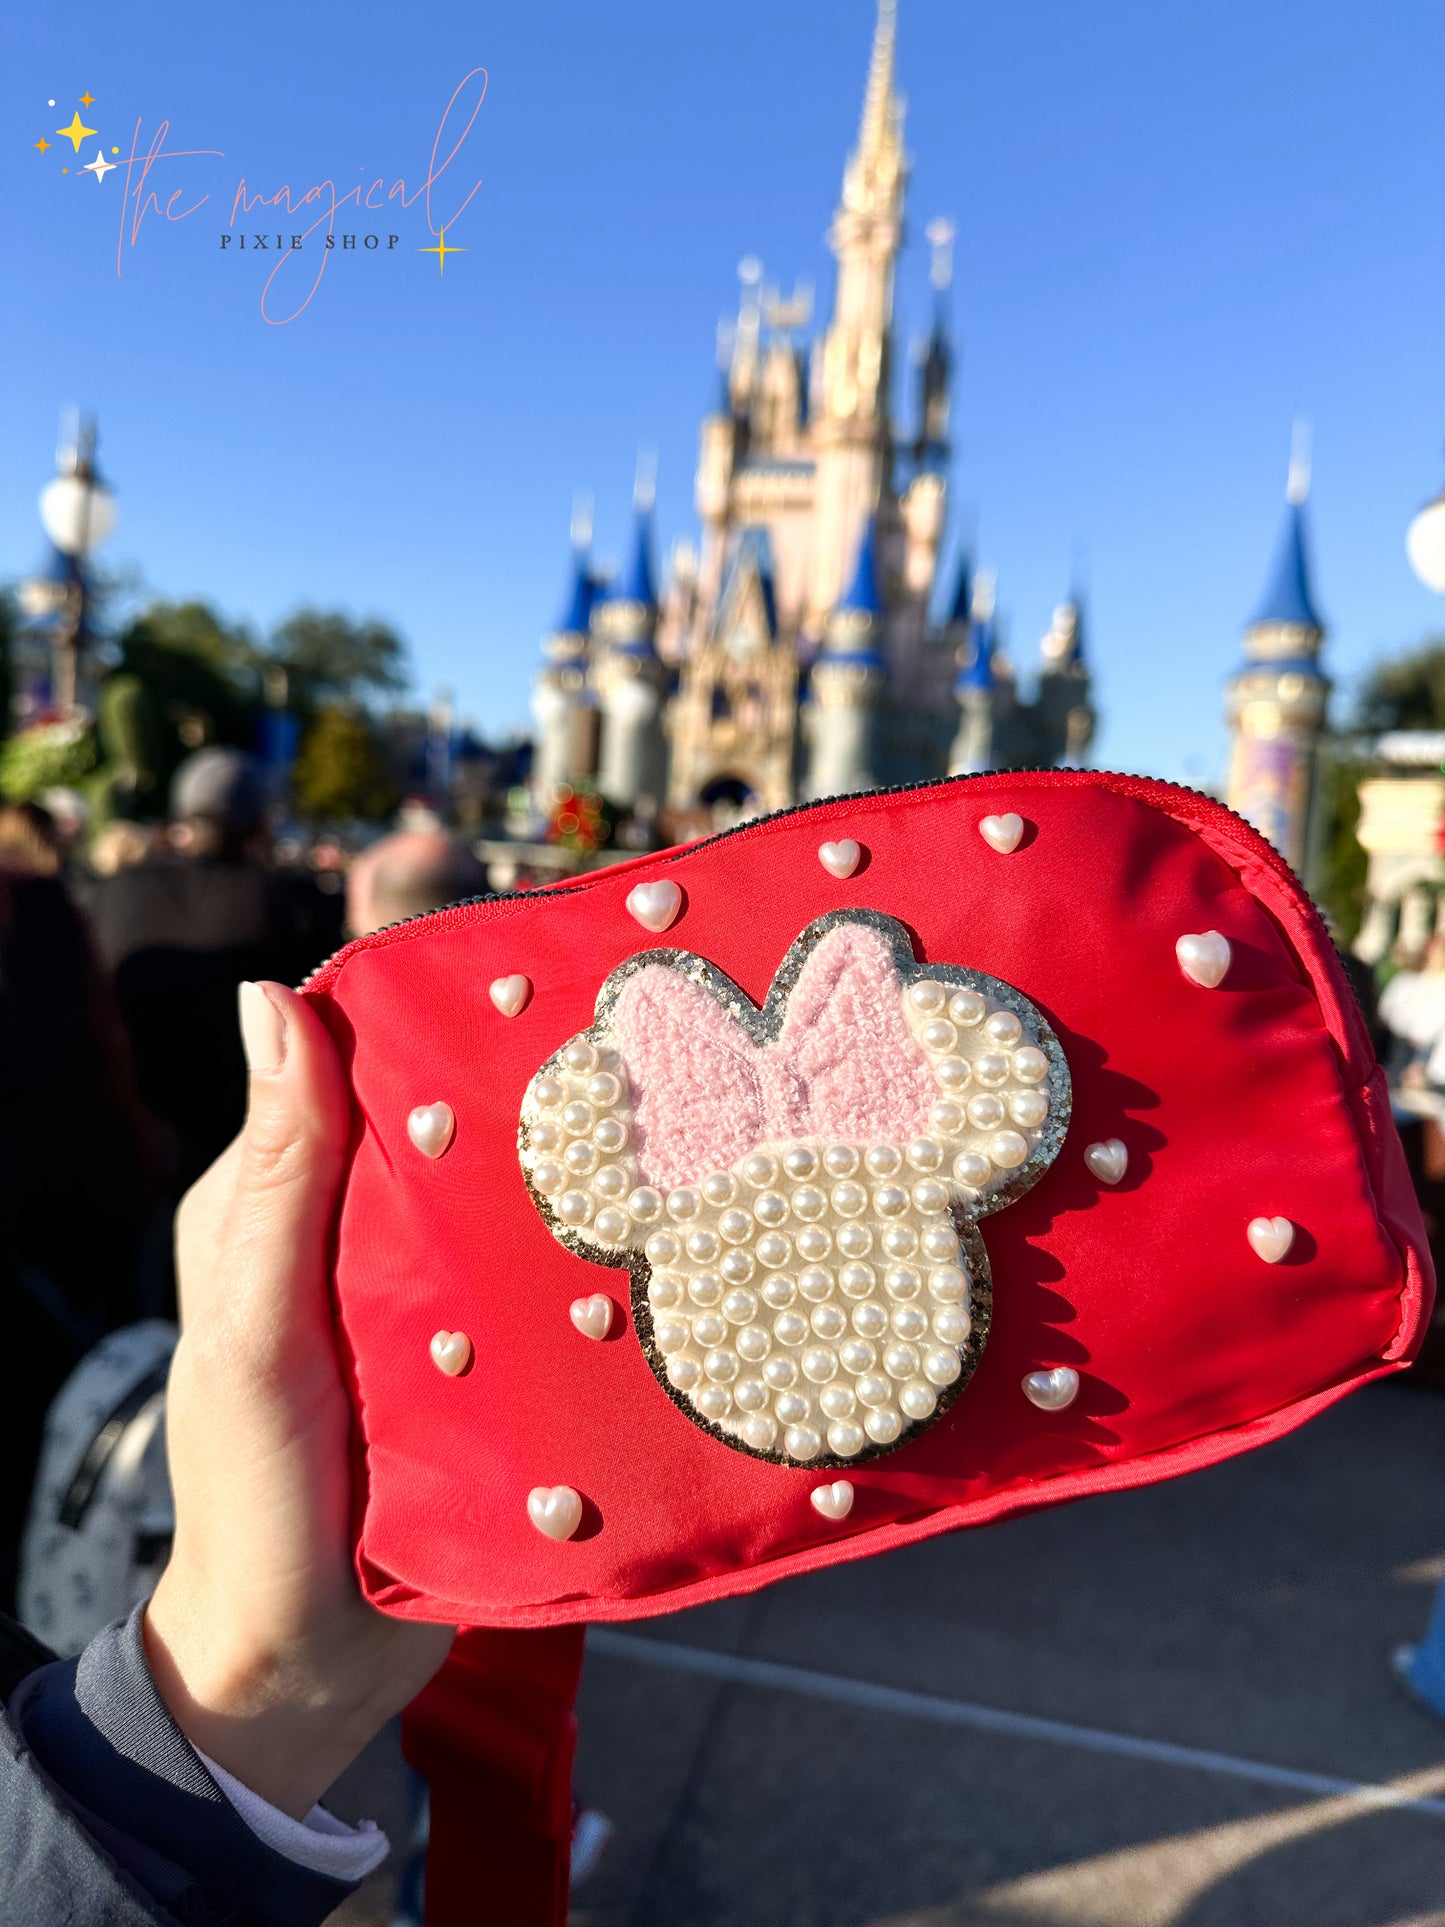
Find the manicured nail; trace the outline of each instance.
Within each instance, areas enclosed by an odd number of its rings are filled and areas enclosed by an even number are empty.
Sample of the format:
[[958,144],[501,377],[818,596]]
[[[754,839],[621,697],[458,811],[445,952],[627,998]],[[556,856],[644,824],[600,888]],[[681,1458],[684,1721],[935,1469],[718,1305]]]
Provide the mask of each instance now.
[[248,1066],[253,1073],[270,1074],[280,1070],[285,1058],[286,1023],[282,1012],[259,983],[245,981],[239,987],[239,1015],[243,1046]]

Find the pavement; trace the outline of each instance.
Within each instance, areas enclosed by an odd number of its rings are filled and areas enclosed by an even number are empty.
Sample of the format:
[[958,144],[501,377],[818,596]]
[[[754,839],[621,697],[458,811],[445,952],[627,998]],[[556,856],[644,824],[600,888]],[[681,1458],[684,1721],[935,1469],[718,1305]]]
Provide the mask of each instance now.
[[1286,1440],[1191,1478],[1052,1510],[776,1585],[751,1597],[592,1635],[581,1692],[577,1795],[610,1815],[618,1829],[596,1872],[575,1891],[571,1927],[1445,1927],[1445,1725],[1411,1703],[1388,1670],[1390,1650],[1420,1633],[1445,1562],[1445,1394],[1394,1381],[1369,1387]]

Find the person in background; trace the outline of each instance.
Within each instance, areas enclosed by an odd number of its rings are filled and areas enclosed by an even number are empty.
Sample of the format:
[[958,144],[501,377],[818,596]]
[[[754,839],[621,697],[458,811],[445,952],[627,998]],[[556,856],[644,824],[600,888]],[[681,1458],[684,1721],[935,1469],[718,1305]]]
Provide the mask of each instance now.
[[1385,1064],[1392,1086],[1424,1089],[1428,1082],[1426,1066],[1432,1049],[1445,1030],[1445,937],[1432,935],[1422,956],[1405,955],[1397,957],[1398,968],[1379,996],[1379,1018],[1391,1040],[1387,1049]]
[[235,998],[241,981],[265,977],[296,984],[340,944],[341,898],[318,891],[314,878],[268,865],[261,774],[253,759],[238,750],[211,747],[195,752],[182,763],[173,781],[170,838],[143,860],[92,881],[87,900],[101,956],[112,973],[145,1102],[175,1136],[177,1192],[194,1182],[239,1131],[245,1103],[245,1067],[235,1027]]
[[61,869],[63,852],[61,836],[49,812],[35,802],[17,802],[0,806],[0,867],[12,873],[54,877]]
[[353,861],[348,881],[346,914],[349,933],[358,937],[403,920],[488,891],[485,867],[461,841],[440,831],[402,831],[380,839]]

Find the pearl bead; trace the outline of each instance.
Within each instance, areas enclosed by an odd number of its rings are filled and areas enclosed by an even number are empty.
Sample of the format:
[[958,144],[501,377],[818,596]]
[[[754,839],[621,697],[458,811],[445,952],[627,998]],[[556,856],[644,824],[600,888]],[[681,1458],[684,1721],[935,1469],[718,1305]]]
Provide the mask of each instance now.
[[900,1216],[907,1210],[909,1202],[909,1194],[903,1187],[891,1184],[877,1186],[873,1195],[874,1210],[880,1217],[891,1218]]
[[796,1293],[794,1281],[786,1275],[774,1275],[765,1280],[761,1287],[761,1297],[773,1310],[784,1310],[793,1303]]
[[1048,1060],[1043,1050],[1028,1045],[1013,1054],[1013,1070],[1015,1077],[1025,1084],[1036,1084],[1042,1082],[1048,1072]]
[[436,1368],[446,1376],[455,1377],[463,1373],[471,1361],[472,1349],[470,1338],[464,1332],[442,1329],[435,1333],[429,1343],[429,1354]]
[[701,1362],[690,1353],[679,1352],[668,1359],[666,1374],[670,1382],[675,1388],[686,1392],[697,1386],[702,1376]]
[[892,1444],[900,1436],[902,1425],[899,1415],[891,1406],[871,1409],[865,1414],[863,1422],[866,1433],[873,1442],[883,1445]]
[[974,1061],[974,1072],[978,1082],[986,1088],[996,1088],[1007,1080],[1009,1073],[1009,1061],[1002,1054],[995,1052],[985,1052]]
[[858,1154],[850,1145],[834,1144],[828,1147],[824,1154],[823,1162],[828,1174],[835,1178],[851,1177],[858,1167]]
[[794,1190],[792,1197],[792,1209],[794,1216],[803,1221],[811,1221],[821,1216],[827,1205],[826,1195],[819,1189],[811,1185],[803,1185]]
[[955,1137],[963,1127],[965,1115],[961,1106],[951,1098],[938,1099],[929,1109],[929,1122],[932,1128],[944,1137]]
[[594,1232],[604,1244],[620,1244],[630,1231],[630,1224],[625,1213],[613,1206],[607,1206],[597,1213],[593,1226]]
[[856,1399],[853,1390],[842,1381],[836,1381],[827,1385],[819,1395],[819,1407],[828,1418],[838,1419],[849,1417],[856,1408]]
[[845,1341],[839,1348],[840,1363],[846,1371],[855,1376],[871,1371],[876,1363],[876,1348],[866,1340],[855,1338]]
[[718,1348],[709,1351],[704,1360],[704,1371],[709,1379],[720,1384],[730,1384],[739,1374],[739,1358],[732,1349]]
[[942,1149],[933,1138],[921,1137],[910,1142],[906,1154],[908,1164],[912,1169],[926,1173],[936,1171],[942,1162]]
[[956,1346],[964,1343],[971,1333],[971,1317],[960,1305],[950,1305],[942,1308],[933,1315],[932,1326],[934,1336],[944,1344]]
[[905,1302],[916,1298],[921,1288],[920,1274],[914,1266],[907,1264],[896,1264],[889,1267],[885,1275],[885,1291],[894,1302]]
[[628,1173],[620,1166],[610,1163],[598,1170],[593,1179],[592,1189],[597,1194],[609,1200],[621,1199],[628,1189],[629,1179]]
[[822,1441],[818,1432],[810,1426],[794,1425],[785,1430],[784,1441],[785,1449],[789,1456],[805,1463],[816,1457],[822,1448]]
[[577,1038],[567,1045],[562,1054],[562,1061],[567,1069],[577,1074],[582,1074],[592,1071],[598,1063],[598,1055],[594,1045],[582,1038]]
[[711,1309],[718,1305],[723,1293],[723,1281],[716,1272],[704,1269],[693,1273],[688,1283],[688,1295],[691,1301],[701,1308]]
[[958,1035],[955,1026],[945,1018],[939,1018],[924,1024],[919,1033],[919,1039],[927,1050],[940,1054],[952,1052],[957,1045]]
[[959,1183],[976,1190],[986,1183],[991,1175],[991,1167],[988,1160],[980,1154],[972,1152],[959,1153],[953,1162],[952,1171],[954,1177]]
[[756,1199],[753,1207],[755,1216],[760,1224],[770,1228],[777,1227],[785,1221],[789,1213],[788,1201],[777,1192],[765,1191]]
[[828,1269],[815,1265],[807,1267],[798,1274],[798,1288],[804,1298],[813,1303],[825,1300],[832,1295],[832,1277]]
[[880,1375],[869,1373],[858,1378],[855,1387],[856,1395],[865,1406],[873,1407],[886,1405],[892,1401],[893,1389],[888,1379]]
[[929,1321],[924,1311],[918,1305],[905,1303],[897,1306],[891,1314],[891,1324],[894,1335],[901,1340],[915,1341],[927,1334]]
[[1011,1095],[1008,1107],[1012,1121],[1025,1129],[1036,1129],[1043,1123],[1048,1114],[1048,1102],[1044,1093],[1035,1089],[1027,1089]]
[[940,1059],[933,1067],[935,1078],[946,1090],[955,1091],[963,1089],[971,1081],[972,1073],[970,1065],[966,1060],[956,1057]]
[[1029,1155],[1027,1141],[1017,1131],[1005,1130],[995,1134],[990,1143],[990,1156],[993,1163],[1004,1170],[1012,1170],[1023,1164]]
[[690,1335],[688,1324],[683,1320],[670,1318],[657,1321],[654,1328],[655,1341],[659,1350],[665,1354],[678,1352],[688,1343]]
[[779,1343],[790,1346],[800,1344],[808,1334],[809,1327],[805,1319],[796,1312],[789,1311],[778,1314],[773,1323],[773,1334]]
[[662,1271],[651,1274],[647,1288],[648,1301],[654,1310],[666,1310],[676,1306],[681,1302],[683,1295],[682,1282],[675,1274]]
[[875,1269],[865,1262],[851,1262],[840,1268],[838,1280],[840,1289],[849,1298],[857,1299],[865,1297],[873,1291],[876,1281]]
[[883,1306],[871,1298],[858,1305],[854,1310],[850,1321],[854,1330],[865,1340],[879,1337],[887,1327],[887,1314]]
[[574,1535],[582,1521],[583,1507],[580,1495],[572,1487],[559,1486],[551,1488],[539,1487],[529,1491],[526,1502],[528,1517],[540,1533],[557,1542],[565,1542]]
[[777,1423],[766,1413],[757,1413],[748,1417],[742,1428],[742,1435],[746,1443],[756,1451],[767,1451],[773,1447],[777,1436]]
[[946,1209],[949,1201],[947,1185],[936,1179],[922,1179],[912,1187],[912,1198],[914,1205],[921,1213],[934,1214]]
[[955,1382],[960,1375],[961,1367],[957,1354],[952,1348],[939,1347],[928,1350],[924,1359],[924,1374],[933,1386],[943,1387]]
[[831,1200],[834,1210],[843,1217],[857,1217],[867,1208],[868,1196],[862,1185],[852,1182],[842,1182],[834,1185],[831,1195]]
[[734,1208],[724,1212],[718,1221],[718,1230],[724,1240],[733,1245],[741,1245],[750,1241],[756,1227],[751,1214],[745,1210]]
[[706,1227],[698,1227],[689,1232],[686,1242],[686,1247],[689,1255],[696,1263],[710,1264],[716,1257],[720,1248],[718,1237],[712,1230]]
[[839,1338],[846,1329],[846,1316],[841,1306],[831,1300],[817,1306],[812,1312],[810,1321],[813,1331],[820,1338],[829,1340]]
[[561,1080],[551,1075],[535,1078],[531,1088],[532,1096],[539,1107],[546,1109],[554,1108],[561,1103],[565,1095],[565,1087]]
[[992,1042],[1004,1048],[1011,1048],[1018,1043],[1022,1035],[1022,1024],[1017,1015],[1010,1010],[998,1010],[988,1017],[984,1025],[984,1032]]
[[750,1323],[758,1313],[758,1302],[754,1294],[742,1288],[735,1288],[728,1293],[722,1304],[723,1313],[732,1324],[742,1325]]
[[752,1278],[756,1268],[754,1258],[749,1252],[739,1249],[731,1249],[724,1254],[718,1268],[729,1284],[747,1284]]
[[918,1248],[918,1234],[910,1224],[893,1224],[883,1232],[882,1243],[885,1254],[892,1259],[904,1259],[910,1257]]
[[650,1265],[673,1265],[681,1255],[681,1243],[675,1234],[669,1230],[664,1229],[653,1232],[645,1241],[644,1252]]
[[980,1094],[970,1099],[967,1106],[967,1112],[970,1124],[976,1129],[991,1130],[1001,1125],[1006,1114],[1004,1101],[996,1095]]
[[796,1244],[800,1256],[813,1264],[827,1256],[832,1247],[832,1236],[822,1225],[807,1225],[797,1233]]
[[654,1222],[663,1211],[663,1200],[660,1193],[651,1187],[641,1186],[633,1190],[627,1199],[627,1208],[630,1216],[637,1222],[643,1224]]
[[566,1175],[559,1163],[550,1159],[544,1159],[537,1162],[532,1169],[532,1183],[537,1190],[545,1194],[550,1194],[563,1188],[566,1181]]
[[754,1153],[745,1160],[743,1166],[743,1174],[748,1183],[756,1187],[762,1187],[775,1183],[778,1173],[777,1160],[767,1153]]
[[705,1348],[717,1346],[727,1337],[729,1328],[727,1322],[717,1310],[706,1310],[692,1319],[692,1337],[697,1344]]
[[873,1233],[867,1225],[854,1222],[840,1226],[836,1239],[837,1247],[844,1257],[851,1259],[865,1258],[871,1251],[873,1243]]
[[808,1397],[800,1393],[790,1391],[779,1394],[774,1401],[774,1412],[781,1423],[786,1426],[796,1425],[808,1417],[811,1410],[811,1403]]
[[828,1425],[827,1439],[830,1450],[839,1457],[851,1457],[861,1450],[867,1439],[863,1427],[850,1419],[839,1419]]
[[905,1415],[912,1420],[919,1421],[932,1415],[937,1405],[936,1395],[931,1386],[921,1379],[916,1379],[904,1386],[899,1395],[899,1403]]
[[797,1365],[793,1358],[786,1354],[780,1353],[770,1356],[763,1367],[762,1376],[766,1384],[774,1391],[788,1390],[796,1384],[798,1376]]
[[751,1324],[745,1326],[737,1333],[735,1341],[740,1356],[750,1363],[759,1363],[769,1355],[772,1343],[771,1336],[763,1326]]
[[818,1168],[818,1158],[814,1151],[806,1146],[796,1146],[788,1152],[783,1161],[783,1168],[789,1178],[796,1180],[804,1180],[813,1176]]
[[958,1266],[941,1266],[931,1271],[928,1283],[929,1295],[934,1302],[944,1306],[961,1302],[965,1288],[964,1272]]
[[630,1138],[627,1126],[618,1118],[609,1116],[601,1118],[594,1127],[592,1134],[593,1141],[604,1154],[614,1154],[624,1148]]
[[565,1128],[575,1136],[590,1132],[595,1120],[592,1108],[580,1100],[574,1100],[566,1105],[562,1112],[562,1122]]
[[949,1001],[948,1008],[950,1018],[956,1024],[963,1027],[975,1026],[984,1018],[987,1008],[986,999],[976,990],[965,988],[955,992]]
[[556,1204],[556,1213],[563,1223],[573,1227],[586,1224],[592,1215],[592,1201],[584,1191],[570,1190],[562,1194]]
[[792,1243],[782,1232],[766,1232],[758,1239],[756,1249],[758,1259],[766,1267],[776,1269],[787,1263],[792,1255]]
[[733,1397],[725,1385],[709,1383],[702,1386],[696,1393],[693,1401],[696,1408],[704,1417],[716,1421],[724,1417],[731,1407]]
[[958,1242],[950,1224],[933,1224],[925,1230],[921,1242],[923,1254],[927,1259],[945,1264],[957,1258]]
[[947,1000],[947,991],[941,983],[926,979],[913,983],[908,992],[909,1002],[915,1010],[926,1015],[931,1015],[943,1009]]
[[733,1388],[732,1396],[735,1404],[742,1411],[750,1413],[764,1409],[768,1401],[768,1391],[759,1379],[749,1377],[740,1379]]
[[704,1180],[701,1188],[704,1197],[709,1204],[715,1207],[721,1207],[732,1203],[737,1195],[736,1181],[727,1173],[719,1172],[711,1174]]
[[600,1072],[589,1079],[586,1089],[588,1101],[597,1108],[605,1110],[616,1104],[621,1095],[621,1081],[611,1072]]
[[905,1342],[898,1342],[888,1346],[883,1355],[883,1366],[890,1378],[897,1380],[908,1379],[918,1372],[920,1363],[917,1347]]
[[827,1382],[836,1376],[838,1365],[836,1353],[826,1345],[810,1346],[802,1355],[800,1362],[803,1373],[811,1382],[821,1384]]
[[687,1187],[679,1187],[668,1194],[666,1205],[668,1216],[676,1222],[686,1222],[696,1218],[701,1204],[697,1191]]
[[592,1173],[599,1165],[599,1155],[595,1147],[585,1140],[577,1139],[568,1144],[562,1158],[563,1165],[570,1174],[576,1177],[584,1177]]
[[895,1174],[900,1167],[900,1155],[893,1145],[882,1144],[872,1146],[865,1152],[864,1163],[869,1174],[876,1178],[886,1178]]
[[539,1152],[551,1152],[557,1150],[561,1142],[561,1132],[556,1122],[550,1119],[539,1119],[530,1125],[529,1136],[532,1149]]

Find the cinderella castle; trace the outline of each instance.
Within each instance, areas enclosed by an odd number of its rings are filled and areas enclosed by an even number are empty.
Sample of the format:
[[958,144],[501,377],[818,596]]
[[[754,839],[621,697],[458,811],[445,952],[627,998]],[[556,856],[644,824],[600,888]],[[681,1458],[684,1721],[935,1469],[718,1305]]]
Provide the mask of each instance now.
[[656,574],[650,486],[639,487],[630,561],[612,580],[595,573],[584,532],[574,531],[573,579],[562,618],[545,639],[535,694],[534,792],[543,808],[563,785],[588,787],[644,824],[664,812],[672,835],[817,797],[978,770],[1082,761],[1095,728],[1079,606],[1063,603],[1045,640],[1036,696],[1023,701],[997,633],[992,580],[962,560],[948,583],[939,569],[947,516],[953,352],[946,315],[952,227],[931,223],[935,311],[931,331],[915,356],[911,422],[892,419],[895,267],[902,247],[908,166],[895,75],[896,0],[880,0],[861,121],[828,241],[838,264],[832,319],[818,338],[806,342],[812,301],[765,290],[757,262],[743,262],[741,311],[724,336],[727,352],[715,409],[702,422],[695,494],[701,541],[677,548],[665,583]]

